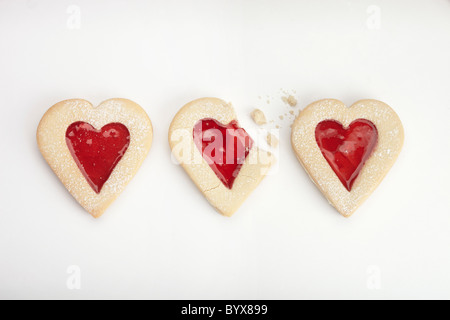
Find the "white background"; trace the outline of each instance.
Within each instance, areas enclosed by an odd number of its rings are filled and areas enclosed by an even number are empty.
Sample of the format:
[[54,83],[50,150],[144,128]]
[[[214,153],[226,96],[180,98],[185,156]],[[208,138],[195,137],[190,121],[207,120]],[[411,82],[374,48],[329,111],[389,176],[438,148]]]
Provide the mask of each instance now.
[[[449,133],[450,109],[450,0],[292,1],[168,1],[82,1],[0,0],[0,144],[0,298],[157,298],[219,299],[380,298],[450,298],[450,151]],[[300,109],[321,98],[337,98],[349,105],[359,99],[372,98],[386,102],[398,112],[406,131],[405,147],[397,163],[374,194],[349,220],[340,216],[325,200],[297,161],[290,146],[290,118],[277,118],[291,108],[282,102],[280,88],[296,95]],[[35,131],[44,112],[59,100],[83,97],[96,105],[113,96],[128,98],[142,105],[154,122],[154,147],[133,181],[102,218],[95,220],[76,203],[41,157],[35,139]],[[172,117],[186,102],[205,96],[219,97],[234,103],[242,125],[249,129],[255,126],[247,114],[257,106],[276,122],[266,128],[280,127],[279,168],[263,182],[231,220],[216,213],[180,167],[172,163],[166,134]],[[81,290],[68,289],[69,266],[79,266]]]

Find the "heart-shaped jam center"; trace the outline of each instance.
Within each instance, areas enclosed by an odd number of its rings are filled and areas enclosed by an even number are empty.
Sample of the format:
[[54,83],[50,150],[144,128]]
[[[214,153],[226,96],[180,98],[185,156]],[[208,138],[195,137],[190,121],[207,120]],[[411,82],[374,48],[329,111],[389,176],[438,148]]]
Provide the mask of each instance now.
[[100,130],[96,130],[93,126],[85,122],[75,122],[69,126],[66,132],[66,142],[73,157],[80,170],[92,188],[96,193],[100,193],[104,184],[108,180],[114,169],[124,155],[130,144],[130,133],[126,126],[119,123],[111,123],[105,126]]
[[207,119],[199,120],[194,127],[194,142],[203,157],[220,180],[228,189],[232,189],[234,182],[238,175],[253,145],[253,140],[242,127],[240,128],[237,121],[233,121],[226,125],[224,125],[213,119]]
[[358,119],[351,123],[348,128],[344,128],[342,124],[334,120],[327,120],[318,124],[315,131],[316,141],[323,155],[340,180],[348,191],[351,191],[354,183],[366,162],[372,154],[377,144],[378,138],[378,132],[376,126],[370,121],[363,119]]

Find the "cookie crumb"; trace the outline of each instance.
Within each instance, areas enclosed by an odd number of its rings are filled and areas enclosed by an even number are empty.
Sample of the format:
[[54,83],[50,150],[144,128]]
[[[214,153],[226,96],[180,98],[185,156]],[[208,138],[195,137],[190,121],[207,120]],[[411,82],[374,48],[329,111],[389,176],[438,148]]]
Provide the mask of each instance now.
[[280,115],[279,118],[280,120],[284,120],[284,116],[282,115]]
[[277,147],[279,143],[279,141],[277,137],[270,133],[268,133],[267,137],[267,141],[268,145],[274,148],[278,148]]
[[289,97],[282,97],[282,100],[286,103],[288,104],[292,107],[296,107],[297,105],[297,101],[295,97],[291,95],[287,96]]
[[254,122],[258,125],[263,125],[267,123],[267,120],[265,114],[259,109],[255,109],[251,114],[251,116]]
[[291,110],[288,112],[292,115],[296,115],[295,114],[293,110]]

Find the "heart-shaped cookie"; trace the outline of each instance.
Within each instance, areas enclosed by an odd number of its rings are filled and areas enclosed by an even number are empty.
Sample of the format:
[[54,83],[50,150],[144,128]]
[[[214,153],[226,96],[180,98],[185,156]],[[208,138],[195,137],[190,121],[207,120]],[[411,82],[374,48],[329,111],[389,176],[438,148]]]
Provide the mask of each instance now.
[[186,104],[173,119],[169,132],[169,141],[172,153],[210,203],[222,214],[226,216],[232,216],[249,195],[261,182],[275,160],[273,155],[256,147],[255,143],[245,130],[239,127],[233,107],[220,99],[214,98],[202,98]]
[[301,112],[295,121],[292,130],[292,145],[297,157],[311,178],[333,206],[345,217],[350,217],[356,210],[378,186],[395,162],[402,148],[404,139],[404,132],[402,124],[397,114],[385,103],[375,100],[362,100],[357,102],[349,108],[339,101],[332,99],[326,99],[312,103]]
[[126,99],[112,99],[104,102],[95,109],[89,102],[79,99],[73,99],[60,102],[49,109],[43,117],[37,131],[37,139],[40,150],[46,161],[75,199],[90,213],[97,218],[101,216],[108,207],[124,189],[136,173],[150,150],[153,135],[152,124],[147,114],[138,104]]

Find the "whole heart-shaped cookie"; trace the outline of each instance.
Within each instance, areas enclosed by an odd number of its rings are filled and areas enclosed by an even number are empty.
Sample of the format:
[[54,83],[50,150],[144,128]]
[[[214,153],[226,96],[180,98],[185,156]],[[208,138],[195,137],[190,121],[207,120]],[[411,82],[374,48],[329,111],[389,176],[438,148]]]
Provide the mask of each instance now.
[[385,103],[375,100],[362,100],[357,102],[349,108],[337,100],[327,99],[312,103],[299,114],[292,128],[292,145],[297,157],[311,178],[333,206],[345,217],[350,217],[356,210],[378,186],[395,162],[402,148],[404,139],[404,130],[398,115]]
[[124,189],[136,173],[150,150],[153,135],[152,124],[147,114],[138,104],[126,99],[111,99],[104,102],[95,109],[89,102],[79,99],[73,99],[60,102],[49,109],[43,117],[37,131],[37,139],[40,150],[46,161],[75,199],[90,213],[97,218],[101,216],[108,207]]
[[226,216],[232,216],[249,195],[260,183],[274,162],[274,157],[268,152],[263,151],[257,148],[253,140],[244,129],[239,127],[233,107],[220,99],[214,98],[202,98],[186,104],[173,119],[169,132],[169,141],[172,153],[210,203],[222,214]]

